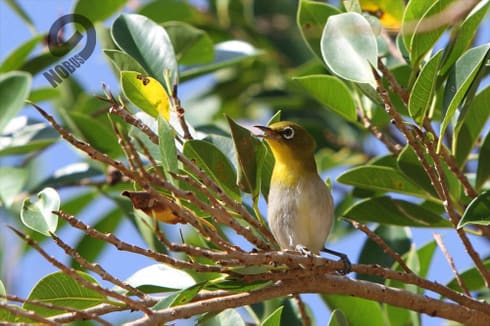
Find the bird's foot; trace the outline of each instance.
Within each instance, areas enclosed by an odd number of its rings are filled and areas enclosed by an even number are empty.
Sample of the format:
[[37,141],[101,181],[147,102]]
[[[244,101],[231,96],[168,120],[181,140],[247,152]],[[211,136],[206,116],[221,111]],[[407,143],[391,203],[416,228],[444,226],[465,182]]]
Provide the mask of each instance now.
[[338,271],[341,275],[345,275],[351,272],[352,270],[352,265],[347,255],[343,253],[338,252],[330,249],[325,248],[321,250],[324,252],[335,256],[336,256],[340,258],[340,261],[342,261],[344,265],[344,267]]
[[313,253],[307,248],[303,245],[298,244],[295,248],[296,250],[297,251],[303,255],[308,257],[312,257],[313,255]]

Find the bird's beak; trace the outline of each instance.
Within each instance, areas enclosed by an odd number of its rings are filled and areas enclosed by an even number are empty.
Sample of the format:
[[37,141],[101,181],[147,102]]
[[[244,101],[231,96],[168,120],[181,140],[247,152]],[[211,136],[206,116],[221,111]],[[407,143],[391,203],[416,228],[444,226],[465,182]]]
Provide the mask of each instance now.
[[264,126],[254,126],[254,127],[263,131],[265,133],[258,135],[254,135],[257,137],[265,138],[274,139],[280,136],[276,131],[268,127]]

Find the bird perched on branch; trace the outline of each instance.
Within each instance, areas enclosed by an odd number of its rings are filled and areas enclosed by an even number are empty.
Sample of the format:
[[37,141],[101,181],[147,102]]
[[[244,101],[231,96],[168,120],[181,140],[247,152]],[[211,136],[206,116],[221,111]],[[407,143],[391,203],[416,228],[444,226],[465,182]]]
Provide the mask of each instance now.
[[341,272],[345,273],[350,272],[351,265],[346,255],[323,247],[333,224],[333,199],[329,190],[318,174],[314,158],[315,142],[313,138],[303,127],[296,123],[287,121],[283,121],[272,124],[268,127],[262,126],[255,126],[264,132],[257,136],[265,139],[269,146],[275,159],[275,163],[270,184],[270,189],[268,199],[268,222],[273,235],[282,249],[296,250],[306,255],[318,254],[320,250],[339,257],[344,263],[345,267]]

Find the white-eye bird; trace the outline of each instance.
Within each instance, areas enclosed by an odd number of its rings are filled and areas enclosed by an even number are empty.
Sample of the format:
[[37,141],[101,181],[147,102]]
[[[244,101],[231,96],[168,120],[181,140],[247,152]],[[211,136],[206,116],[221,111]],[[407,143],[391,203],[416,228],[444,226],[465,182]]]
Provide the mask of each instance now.
[[329,189],[318,174],[314,158],[315,142],[312,136],[302,127],[296,123],[288,121],[274,123],[267,127],[263,126],[255,126],[264,132],[258,136],[264,138],[270,148],[275,159],[268,198],[268,223],[272,233],[281,248],[299,251],[304,254],[318,254],[320,250],[340,257],[344,263],[345,267],[341,272],[346,273],[350,271],[350,263],[346,255],[324,248],[325,243],[333,224],[333,199]]

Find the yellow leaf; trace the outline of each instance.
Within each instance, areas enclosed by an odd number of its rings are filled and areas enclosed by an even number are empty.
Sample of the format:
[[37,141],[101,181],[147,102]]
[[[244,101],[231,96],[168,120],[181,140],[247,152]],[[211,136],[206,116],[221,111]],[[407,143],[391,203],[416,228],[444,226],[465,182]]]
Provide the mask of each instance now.
[[372,15],[378,18],[386,29],[392,31],[397,31],[400,29],[403,16],[404,9],[404,5],[402,0],[360,0],[360,3],[362,11],[367,12]]
[[142,75],[141,73],[132,71],[121,71],[120,80],[122,89],[125,96],[135,105],[143,111],[156,118],[159,114],[168,121],[170,116],[170,101],[167,93],[163,86],[155,79],[151,77]]

